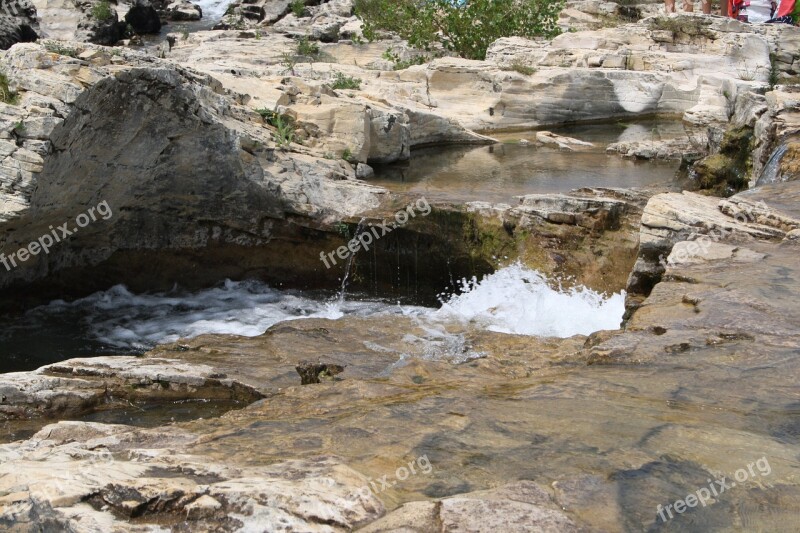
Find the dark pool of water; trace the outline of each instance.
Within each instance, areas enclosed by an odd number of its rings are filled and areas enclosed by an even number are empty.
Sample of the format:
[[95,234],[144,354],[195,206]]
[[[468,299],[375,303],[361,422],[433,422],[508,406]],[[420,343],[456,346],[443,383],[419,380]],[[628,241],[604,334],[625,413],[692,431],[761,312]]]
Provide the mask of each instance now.
[[[171,402],[154,402],[148,403],[142,402],[130,403],[124,408],[115,403],[114,408],[96,411],[82,416],[64,420],[76,420],[112,424],[121,424],[139,427],[158,427],[170,423],[219,417],[229,411],[244,408],[247,403],[230,400],[183,400]],[[29,438],[47,424],[56,422],[55,420],[37,419],[28,421],[8,420],[0,422],[0,442],[12,442]]]

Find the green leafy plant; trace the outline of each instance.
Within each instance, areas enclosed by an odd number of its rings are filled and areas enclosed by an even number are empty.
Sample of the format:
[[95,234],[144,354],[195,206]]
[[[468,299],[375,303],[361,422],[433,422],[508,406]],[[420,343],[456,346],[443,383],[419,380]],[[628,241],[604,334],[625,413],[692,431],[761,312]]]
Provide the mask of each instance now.
[[304,38],[299,39],[297,44],[296,51],[297,55],[314,59],[320,55],[320,49],[319,44],[311,40],[307,37],[302,37]]
[[503,70],[514,71],[526,76],[530,76],[536,73],[537,69],[524,64],[523,62],[517,59],[512,62],[509,66],[504,68]]
[[437,43],[465,58],[484,60],[489,45],[501,37],[517,36],[529,38],[541,36],[550,38],[559,34],[558,17],[565,4],[564,0],[355,0],[355,12],[364,24],[363,33],[368,40],[378,39],[381,32],[394,33],[407,40],[411,46],[429,50]]
[[19,102],[19,95],[15,92],[10,89],[9,85],[10,81],[5,73],[0,72],[0,101],[6,104],[15,105]]
[[432,59],[425,55],[418,55],[405,60],[401,59],[400,55],[394,52],[390,46],[382,55],[383,58],[393,63],[393,68],[395,71],[402,70],[414,65],[420,65],[428,62]]
[[776,54],[772,53],[770,55],[770,68],[768,76],[768,84],[771,91],[775,89],[779,82],[780,71],[777,62]]
[[309,16],[309,14],[306,8],[304,0],[294,0],[291,5],[291,11],[297,18],[301,18]]
[[68,46],[62,44],[56,41],[45,41],[43,44],[44,48],[49,52],[57,54],[74,58],[78,58],[78,51],[75,49]]
[[295,141],[294,136],[294,122],[292,118],[281,114],[276,110],[272,110],[265,108],[260,108],[255,111],[271,126],[275,128],[275,132],[273,132],[273,136],[276,143],[279,147],[288,147],[291,143]]
[[298,58],[294,55],[289,53],[283,53],[281,57],[281,64],[284,68],[283,74],[290,74],[293,76],[297,75],[295,68],[298,62]]
[[348,76],[340,72],[336,72],[334,75],[333,82],[330,87],[335,90],[343,89],[358,90],[360,89],[362,81],[360,78],[356,78]]
[[349,225],[344,222],[340,221],[334,225],[334,228],[337,233],[346,239],[350,239],[350,229]]
[[91,12],[91,16],[96,20],[104,22],[113,18],[113,14],[111,6],[108,0],[102,0],[92,7]]

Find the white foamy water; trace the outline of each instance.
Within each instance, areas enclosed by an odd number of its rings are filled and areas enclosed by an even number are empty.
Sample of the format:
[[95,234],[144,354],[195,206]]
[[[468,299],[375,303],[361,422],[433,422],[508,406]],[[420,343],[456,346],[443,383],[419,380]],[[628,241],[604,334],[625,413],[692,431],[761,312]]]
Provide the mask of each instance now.
[[337,319],[347,315],[372,315],[382,313],[414,312],[414,308],[401,309],[397,306],[382,302],[367,302],[315,299],[294,291],[281,291],[255,281],[232,282],[227,280],[222,286],[192,293],[177,292],[136,295],[120,285],[73,302],[56,301],[34,311],[36,315],[49,314],[80,314],[93,339],[116,348],[132,350],[145,350],[157,345],[206,334],[226,334],[256,337],[278,322],[307,318],[320,318]]
[[203,19],[220,20],[224,15],[232,0],[194,0],[192,1],[202,9]]
[[549,286],[545,277],[537,271],[516,264],[497,271],[479,282],[475,280],[462,282],[462,294],[451,297],[434,316],[440,319],[460,320],[495,332],[537,336],[568,337],[578,334],[586,335],[601,330],[612,330],[620,327],[624,311],[624,292],[607,297],[584,287],[565,290],[554,289]]
[[48,316],[79,323],[91,340],[118,350],[141,351],[158,345],[205,334],[260,335],[276,323],[307,318],[337,319],[346,315],[371,316],[403,314],[417,317],[417,322],[427,334],[419,340],[431,349],[431,354],[457,352],[461,337],[448,332],[448,322],[505,333],[528,335],[565,337],[619,327],[624,309],[624,296],[619,294],[606,298],[588,289],[554,290],[538,272],[517,265],[502,269],[480,281],[462,282],[462,293],[451,297],[438,309],[407,306],[377,300],[343,301],[338,297],[316,297],[306,293],[278,290],[256,281],[226,282],[215,288],[192,292],[174,290],[166,293],[135,294],[120,285],[73,302],[55,301],[26,315],[26,328],[36,330],[35,323],[46,324]]

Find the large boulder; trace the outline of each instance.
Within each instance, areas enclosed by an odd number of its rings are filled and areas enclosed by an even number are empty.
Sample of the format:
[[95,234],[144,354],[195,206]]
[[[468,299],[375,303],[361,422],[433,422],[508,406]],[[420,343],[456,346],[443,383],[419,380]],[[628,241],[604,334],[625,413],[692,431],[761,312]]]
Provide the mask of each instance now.
[[165,14],[168,19],[172,21],[196,21],[201,19],[203,15],[201,7],[186,0],[177,0],[168,4],[165,9]]
[[78,24],[78,35],[88,42],[104,45],[115,45],[124,35],[125,23],[120,23],[119,16],[114,6],[106,0],[79,0],[75,3],[84,15]]
[[158,34],[161,29],[161,21],[157,11],[149,0],[135,0],[129,11],[125,16],[125,21],[132,26],[135,31],[140,34]]
[[[76,51],[93,57],[78,71],[75,59],[46,52],[41,46],[28,44],[15,46],[5,57],[3,67],[19,96],[19,106],[5,106],[0,125],[7,138],[0,140],[0,181],[2,250],[19,250],[50,231],[47,226],[70,220],[105,201],[114,216],[97,220],[48,252],[28,257],[0,279],[0,286],[20,285],[104,263],[109,276],[137,285],[130,255],[141,253],[140,260],[158,250],[168,251],[144,270],[141,287],[181,276],[187,284],[205,284],[221,277],[240,276],[258,264],[277,279],[310,279],[297,264],[286,263],[287,249],[280,242],[295,250],[298,242],[321,239],[304,251],[306,268],[320,270],[321,278],[338,276],[338,272],[324,270],[318,258],[319,250],[330,248],[327,233],[317,231],[324,220],[336,220],[378,207],[386,191],[355,180],[355,170],[346,162],[276,150],[271,133],[259,115],[237,103],[215,80],[130,51],[113,56],[100,48],[78,45]],[[197,266],[217,264],[225,273],[212,266],[203,280],[187,278],[185,260],[204,249],[219,256],[221,262],[200,260]],[[83,292],[100,279],[83,276],[68,283]],[[229,253],[237,255],[252,247],[261,248],[259,254],[233,259]],[[178,262],[169,267],[162,261],[173,255]],[[316,230],[307,234],[301,228],[306,222]],[[236,274],[226,265],[238,265]],[[287,215],[295,221],[285,224]]]
[[2,6],[0,6],[0,49],[6,50],[15,44],[21,42],[33,42],[37,40],[39,30],[36,9],[34,5],[28,0],[12,0],[8,1],[4,1]]

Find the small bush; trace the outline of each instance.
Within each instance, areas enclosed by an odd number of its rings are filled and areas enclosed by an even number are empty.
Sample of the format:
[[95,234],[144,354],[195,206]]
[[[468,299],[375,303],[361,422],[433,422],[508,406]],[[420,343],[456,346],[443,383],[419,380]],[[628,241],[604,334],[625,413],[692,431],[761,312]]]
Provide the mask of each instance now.
[[294,0],[291,5],[291,11],[297,18],[301,18],[309,16],[309,14],[306,8],[304,0]]
[[261,108],[255,110],[265,121],[268,124],[276,129],[273,135],[275,141],[279,147],[289,146],[294,140],[294,122],[291,117],[282,115],[275,110],[271,110],[266,108]]
[[297,76],[295,68],[298,62],[298,57],[292,54],[288,53],[283,53],[281,57],[281,64],[284,68],[283,74],[290,74],[293,76]]
[[276,113],[274,119],[272,120],[272,124],[276,129],[273,135],[275,141],[279,147],[288,147],[294,140],[294,130],[292,121],[287,116],[286,118],[281,115]]
[[362,81],[360,78],[356,78],[348,76],[340,72],[336,72],[334,76],[333,81],[331,88],[335,90],[344,89],[355,90],[359,90],[361,86]]
[[307,37],[303,37],[298,41],[296,49],[297,55],[314,59],[320,55],[320,49],[319,44],[311,40]]
[[650,30],[670,31],[676,38],[680,33],[690,37],[702,37],[708,39],[712,39],[716,36],[707,27],[712,23],[704,18],[694,17],[656,17],[650,21]]
[[780,72],[779,68],[777,64],[777,58],[775,54],[771,52],[770,57],[770,68],[768,76],[768,83],[770,91],[774,90],[779,83],[780,79]]
[[465,58],[484,60],[490,44],[502,37],[518,36],[527,38],[542,37],[550,38],[559,34],[558,17],[565,4],[563,0],[355,0],[354,11],[364,24],[364,36],[371,41],[378,38],[380,32],[391,32],[407,40],[411,46],[428,50],[437,43]]
[[103,22],[113,18],[113,12],[110,4],[108,0],[100,0],[91,10],[91,16],[96,20]]
[[514,71],[526,76],[530,76],[536,73],[537,69],[533,67],[526,65],[519,60],[515,60],[507,67],[503,69],[505,70]]
[[15,105],[19,102],[19,97],[17,93],[13,91],[9,88],[9,79],[5,73],[0,72],[0,101],[6,104]]
[[78,57],[78,51],[75,49],[65,45],[56,41],[45,41],[43,44],[44,48],[49,52],[69,57],[76,58]]
[[395,71],[402,70],[414,65],[420,65],[428,62],[432,59],[425,55],[418,55],[406,60],[402,60],[400,55],[395,53],[392,48],[388,48],[382,55],[383,58],[393,63],[393,68]]

